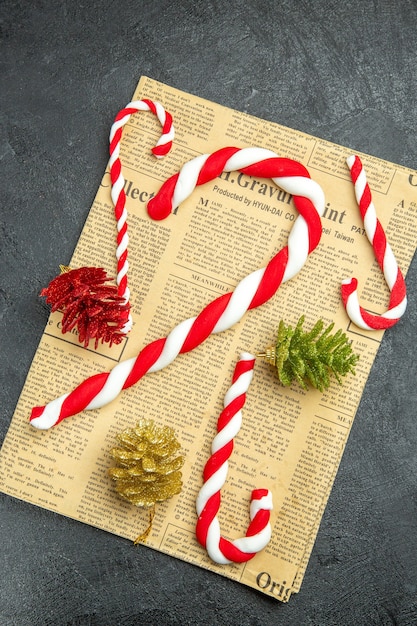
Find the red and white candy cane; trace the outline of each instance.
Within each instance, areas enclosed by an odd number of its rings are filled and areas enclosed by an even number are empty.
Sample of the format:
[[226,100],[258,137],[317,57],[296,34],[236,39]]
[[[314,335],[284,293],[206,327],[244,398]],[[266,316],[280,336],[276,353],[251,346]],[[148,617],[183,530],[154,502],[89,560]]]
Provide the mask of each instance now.
[[221,490],[227,479],[228,461],[233,451],[235,438],[241,428],[242,420],[242,409],[246,400],[246,393],[252,380],[255,357],[248,353],[242,353],[234,371],[231,386],[226,393],[224,400],[224,408],[219,417],[217,425],[217,433],[211,445],[211,455],[204,468],[203,477],[204,483],[198,495],[196,505],[198,517],[196,528],[196,535],[199,542],[206,550],[211,559],[218,564],[239,563],[248,561],[267,545],[271,537],[270,512],[273,508],[271,491],[264,489],[254,489],[251,496],[250,513],[251,521],[246,532],[246,536],[230,541],[221,536],[219,520],[217,516],[221,503]]
[[388,286],[391,292],[388,309],[385,313],[378,315],[369,313],[359,305],[357,289],[358,282],[356,278],[347,279],[343,282],[341,290],[343,303],[350,318],[358,327],[367,330],[387,329],[397,323],[405,311],[407,306],[406,285],[401,271],[397,263],[382,226],[376,215],[371,192],[361,160],[358,156],[353,155],[346,160],[349,167],[357,201],[364,224],[366,234],[373,247],[376,259],[383,273]]
[[[233,153],[244,152],[246,162],[253,162],[252,167],[246,166],[243,171],[256,172],[257,176],[271,177],[284,191],[293,194],[294,204],[300,214],[295,221],[289,236],[287,245],[274,256],[265,268],[254,271],[243,279],[232,292],[220,296],[205,307],[198,316],[187,319],[174,328],[168,336],[157,340],[145,346],[139,355],[116,365],[110,373],[100,373],[87,379],[71,392],[56,399],[45,406],[33,408],[30,419],[33,426],[42,429],[48,429],[66,418],[85,410],[98,409],[115,399],[121,391],[135,384],[147,373],[158,371],[170,364],[178,355],[192,350],[205,341],[211,333],[218,333],[230,328],[243,317],[246,311],[262,305],[274,295],[282,283],[292,278],[302,268],[308,256],[318,245],[322,232],[321,217],[325,206],[324,195],[319,185],[310,179],[308,171],[303,165],[289,159],[283,159],[268,150],[228,148]],[[153,200],[153,212],[159,215],[165,212],[166,194],[158,194]],[[212,173],[217,172],[215,152],[209,160]],[[224,151],[219,151],[220,165],[226,161]],[[169,203],[168,214],[172,209]],[[199,157],[191,162],[200,161]]]
[[[117,224],[117,248],[116,252],[117,264],[117,276],[118,294],[124,298],[125,303],[129,303],[130,295],[127,278],[128,264],[128,241],[126,200],[126,195],[124,190],[125,180],[123,176],[120,158],[120,146],[123,128],[133,114],[139,111],[151,111],[158,119],[162,126],[162,134],[152,152],[158,159],[167,154],[171,148],[174,135],[174,130],[171,114],[166,111],[160,103],[149,100],[140,100],[129,102],[116,116],[110,132],[110,144],[109,148],[110,156],[109,164],[110,168],[110,175],[112,186],[111,193]],[[132,325],[132,319],[130,314],[129,318],[121,332],[130,332]]]

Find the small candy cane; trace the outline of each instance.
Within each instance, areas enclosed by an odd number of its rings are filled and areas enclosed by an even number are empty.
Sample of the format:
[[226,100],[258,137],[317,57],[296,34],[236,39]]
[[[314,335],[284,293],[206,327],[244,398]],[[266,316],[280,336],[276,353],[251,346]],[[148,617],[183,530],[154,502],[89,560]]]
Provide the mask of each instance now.
[[388,310],[380,315],[370,314],[359,305],[357,289],[358,281],[354,278],[343,281],[341,291],[343,302],[349,317],[358,327],[368,330],[386,329],[396,324],[406,310],[407,302],[405,281],[387,239],[381,224],[377,217],[371,194],[370,188],[367,182],[364,168],[358,156],[353,155],[346,160],[349,167],[357,201],[364,224],[366,234],[373,247],[376,259],[383,273],[391,293]]
[[198,517],[196,528],[196,535],[199,542],[206,550],[211,559],[218,564],[239,563],[248,561],[267,545],[271,537],[270,512],[272,508],[272,493],[266,489],[257,489],[252,492],[250,510],[250,524],[244,537],[230,541],[221,536],[219,522],[217,516],[221,503],[221,490],[227,478],[228,462],[234,447],[234,439],[240,430],[242,422],[242,409],[245,403],[247,391],[252,380],[255,357],[248,353],[242,353],[236,365],[231,386],[224,397],[224,408],[219,417],[217,425],[217,434],[212,443],[211,456],[205,466],[203,475],[204,483],[198,495],[196,505]]
[[[111,193],[117,225],[117,248],[116,252],[117,264],[117,276],[118,294],[124,298],[127,304],[131,298],[127,280],[128,262],[128,244],[126,198],[124,189],[125,181],[122,172],[120,157],[120,146],[123,128],[133,114],[139,111],[150,111],[156,115],[162,126],[162,134],[156,145],[152,150],[153,154],[159,159],[168,153],[172,146],[172,140],[174,136],[174,128],[172,122],[172,116],[166,112],[160,103],[149,100],[139,100],[128,103],[116,116],[110,132],[110,158],[109,162],[112,187]],[[130,314],[128,319],[121,332],[128,333],[132,328],[132,318]]]

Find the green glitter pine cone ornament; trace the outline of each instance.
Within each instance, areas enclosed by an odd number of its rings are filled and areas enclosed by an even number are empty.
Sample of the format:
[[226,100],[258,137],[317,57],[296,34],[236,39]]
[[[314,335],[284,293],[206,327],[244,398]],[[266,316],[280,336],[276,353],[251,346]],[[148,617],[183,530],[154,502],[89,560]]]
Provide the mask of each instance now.
[[318,320],[310,331],[304,331],[303,326],[305,319],[302,315],[295,328],[287,326],[281,320],[278,330],[276,344],[258,356],[263,358],[275,366],[279,381],[285,386],[289,386],[296,380],[304,390],[310,385],[322,392],[330,386],[332,374],[341,385],[341,379],[349,373],[355,374],[355,365],[360,357],[353,352],[347,337],[340,329],[334,334],[330,334],[335,324],[331,323],[325,330],[323,320]]
[[127,429],[117,435],[119,446],[112,449],[111,454],[118,465],[109,469],[109,474],[115,483],[115,489],[120,496],[135,506],[150,509],[150,522],[148,528],[135,540],[135,544],[146,539],[151,529],[156,503],[166,500],[179,493],[182,488],[182,475],[179,471],[185,461],[183,455],[175,456],[181,446],[176,438],[174,430],[167,426],[157,427],[152,420],[141,419],[134,428]]

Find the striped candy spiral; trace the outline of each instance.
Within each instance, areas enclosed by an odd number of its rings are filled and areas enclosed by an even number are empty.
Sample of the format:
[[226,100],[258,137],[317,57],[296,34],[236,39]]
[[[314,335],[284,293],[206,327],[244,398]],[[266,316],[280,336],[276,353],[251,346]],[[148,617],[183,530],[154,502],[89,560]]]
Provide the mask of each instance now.
[[[117,225],[117,248],[116,252],[117,264],[117,277],[118,293],[128,304],[130,299],[130,292],[127,279],[128,265],[128,242],[126,200],[126,195],[124,190],[125,180],[123,176],[120,158],[120,146],[123,128],[133,114],[139,111],[150,111],[156,115],[162,126],[162,134],[152,152],[158,159],[168,153],[172,146],[172,141],[174,134],[174,128],[172,122],[172,116],[166,112],[160,103],[149,100],[130,101],[116,116],[110,132],[110,144],[109,148],[110,156],[109,165],[112,188],[111,193]],[[122,330],[127,334],[132,328],[132,318],[129,314],[129,318]]]
[[231,541],[221,537],[219,520],[217,516],[221,503],[221,490],[226,480],[228,471],[228,462],[234,447],[234,439],[240,430],[242,422],[242,409],[246,400],[246,394],[253,376],[255,357],[248,353],[242,353],[234,371],[231,386],[224,397],[224,408],[219,417],[217,425],[217,433],[211,445],[211,455],[204,468],[203,477],[204,483],[198,495],[196,505],[198,517],[196,528],[196,535],[199,542],[206,550],[211,559],[218,564],[239,563],[248,561],[267,545],[271,537],[270,512],[272,508],[272,493],[266,489],[257,489],[252,492],[250,510],[250,524],[244,537]]
[[[293,195],[294,204],[300,214],[295,221],[286,245],[273,257],[265,268],[254,271],[243,279],[232,292],[222,295],[210,303],[195,317],[187,319],[174,328],[168,336],[157,340],[145,346],[138,356],[119,363],[108,373],[101,373],[87,379],[71,392],[56,399],[43,407],[34,407],[30,418],[32,425],[41,429],[48,429],[66,418],[85,410],[98,409],[116,398],[121,391],[138,382],[146,373],[155,372],[167,366],[180,354],[191,351],[205,341],[211,333],[217,333],[229,329],[242,318],[246,311],[262,305],[274,295],[282,283],[292,278],[302,268],[308,256],[317,246],[320,240],[322,229],[320,217],[324,211],[324,195],[319,185],[310,179],[308,172],[302,165],[289,159],[281,159],[269,151],[253,149],[257,157],[267,152],[270,157],[244,170],[256,171],[257,176],[271,177],[283,189]],[[153,208],[164,207],[165,199],[158,194],[154,199]],[[251,149],[244,149],[248,158]]]
[[397,263],[382,226],[376,215],[370,188],[366,178],[366,174],[359,156],[352,155],[346,160],[349,167],[357,201],[364,224],[366,235],[373,247],[376,259],[384,275],[387,284],[390,290],[390,297],[388,309],[385,313],[378,315],[369,313],[359,305],[357,288],[358,282],[356,277],[343,281],[341,289],[342,299],[351,320],[359,327],[366,330],[386,329],[397,323],[405,311],[407,306],[406,285],[401,271]]

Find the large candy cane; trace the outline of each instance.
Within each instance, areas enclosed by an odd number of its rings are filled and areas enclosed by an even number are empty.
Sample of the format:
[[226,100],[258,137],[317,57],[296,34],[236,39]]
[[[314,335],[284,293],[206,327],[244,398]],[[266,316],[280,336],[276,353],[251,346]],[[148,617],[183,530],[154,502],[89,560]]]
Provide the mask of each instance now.
[[[260,306],[274,295],[282,283],[294,277],[302,267],[308,256],[317,246],[320,240],[322,229],[320,216],[324,213],[324,195],[319,185],[309,178],[309,173],[303,165],[289,159],[280,159],[272,152],[260,149],[247,149],[240,151],[235,148],[228,148],[229,155],[243,153],[248,161],[252,158],[253,167],[245,167],[244,171],[256,172],[257,176],[271,177],[284,191],[293,194],[294,204],[300,214],[294,223],[286,246],[273,257],[266,267],[253,272],[244,278],[231,293],[224,294],[207,305],[198,316],[187,319],[174,328],[168,336],[150,343],[135,357],[120,363],[109,373],[101,373],[87,379],[71,392],[56,399],[43,407],[34,407],[30,418],[33,426],[42,429],[48,429],[68,417],[85,410],[98,409],[116,398],[121,391],[136,383],[148,372],[155,372],[169,365],[178,355],[192,350],[204,342],[211,333],[218,333],[230,328],[243,317],[247,310]],[[153,202],[153,212],[159,216],[165,212],[166,196],[158,193]],[[216,171],[214,154],[207,161],[213,166],[211,171]],[[190,172],[194,162],[200,163],[202,158],[198,157],[189,163]],[[228,162],[224,151],[219,151],[222,162]],[[170,203],[167,215],[172,210]]]
[[244,537],[231,541],[221,537],[219,520],[217,516],[221,503],[221,490],[226,480],[228,471],[228,462],[234,447],[234,439],[240,430],[242,422],[242,409],[245,403],[247,391],[253,376],[255,357],[248,353],[242,353],[234,371],[231,386],[224,397],[224,408],[219,417],[217,425],[217,434],[212,443],[211,456],[205,466],[203,474],[204,483],[198,495],[196,505],[198,517],[196,528],[196,536],[201,545],[205,547],[211,559],[220,565],[235,562],[241,563],[250,560],[258,552],[266,546],[271,537],[270,512],[272,508],[272,493],[266,489],[256,489],[251,494],[250,516],[251,522]]
[[388,310],[380,315],[370,314],[359,305],[357,289],[358,282],[356,278],[347,279],[343,282],[341,291],[343,301],[350,319],[359,327],[366,330],[386,329],[397,323],[405,311],[407,302],[405,281],[387,239],[381,224],[377,217],[371,194],[370,188],[367,182],[365,171],[359,157],[353,155],[347,159],[355,192],[356,197],[364,224],[366,234],[373,247],[376,259],[383,273],[391,293]]
[[[127,278],[128,266],[128,241],[126,200],[126,195],[124,190],[125,180],[123,176],[120,158],[120,146],[123,128],[133,114],[139,111],[150,111],[156,115],[162,126],[162,134],[152,152],[158,159],[168,153],[171,148],[174,131],[171,115],[165,111],[160,103],[149,100],[130,101],[116,116],[110,132],[110,144],[109,148],[110,156],[109,164],[110,168],[110,175],[112,186],[111,193],[117,225],[117,248],[116,252],[117,264],[117,276],[118,294],[124,298],[125,303],[129,303],[130,295]],[[130,332],[132,325],[132,318],[130,314],[128,320],[121,331],[125,333]]]

